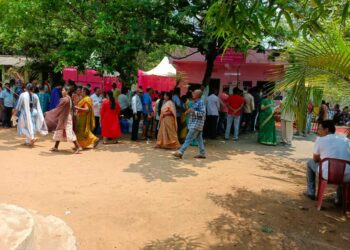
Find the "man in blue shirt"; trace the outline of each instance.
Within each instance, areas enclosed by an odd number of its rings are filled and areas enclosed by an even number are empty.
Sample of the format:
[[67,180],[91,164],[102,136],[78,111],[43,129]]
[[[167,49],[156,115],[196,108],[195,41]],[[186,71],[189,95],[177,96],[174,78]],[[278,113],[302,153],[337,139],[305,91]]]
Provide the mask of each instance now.
[[144,117],[143,124],[143,133],[142,138],[145,139],[149,138],[148,132],[150,124],[151,124],[152,120],[152,115],[153,111],[152,100],[151,93],[152,95],[153,89],[149,87],[146,90],[147,92],[143,94],[142,102],[143,108]]
[[63,85],[64,87],[64,82],[59,82],[61,83],[56,84],[55,88],[52,90],[51,95],[49,109],[51,110],[57,107],[59,103],[60,99],[62,96],[61,92],[62,90]]
[[202,99],[201,98],[202,94],[202,90],[197,90],[193,92],[193,103],[192,108],[188,109],[185,113],[190,115],[188,127],[189,131],[187,135],[184,143],[178,152],[177,152],[172,155],[178,158],[182,158],[184,153],[193,140],[193,139],[197,139],[200,154],[194,157],[200,159],[205,159],[206,157],[203,138],[203,129],[206,116],[206,108]]
[[3,107],[4,111],[3,112],[3,127],[5,128],[9,128],[12,126],[11,122],[12,112],[14,105],[14,98],[13,94],[10,90],[10,86],[9,83],[5,83],[5,87],[3,91],[2,90],[0,99],[1,98]]
[[173,93],[172,101],[174,102],[176,110],[176,116],[178,127],[178,137],[179,137],[181,129],[183,129],[180,127],[181,123],[181,119],[182,107],[182,102],[179,96],[180,94],[180,90],[177,88],[176,88]]

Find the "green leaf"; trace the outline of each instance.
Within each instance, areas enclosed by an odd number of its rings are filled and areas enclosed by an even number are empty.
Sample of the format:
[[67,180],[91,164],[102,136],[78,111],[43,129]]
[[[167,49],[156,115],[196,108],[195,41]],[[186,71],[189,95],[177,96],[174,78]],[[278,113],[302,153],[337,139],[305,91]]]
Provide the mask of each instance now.
[[341,21],[342,25],[345,25],[345,22],[348,16],[349,8],[350,1],[347,1],[344,6],[343,8]]
[[287,22],[289,26],[292,31],[293,33],[294,31],[294,25],[291,17],[289,13],[285,11],[283,11],[283,14],[286,19]]

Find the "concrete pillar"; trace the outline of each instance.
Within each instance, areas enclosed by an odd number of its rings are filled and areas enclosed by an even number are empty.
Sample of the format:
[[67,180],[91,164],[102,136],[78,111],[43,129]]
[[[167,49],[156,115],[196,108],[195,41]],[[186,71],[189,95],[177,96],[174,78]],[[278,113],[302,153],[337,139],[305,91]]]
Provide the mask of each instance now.
[[28,69],[25,68],[24,73],[24,84],[28,82],[29,80],[29,73]]
[[1,80],[3,84],[5,81],[5,66],[4,65],[0,65],[1,73]]
[[38,74],[38,82],[41,84],[43,80],[43,74],[44,73],[40,72]]

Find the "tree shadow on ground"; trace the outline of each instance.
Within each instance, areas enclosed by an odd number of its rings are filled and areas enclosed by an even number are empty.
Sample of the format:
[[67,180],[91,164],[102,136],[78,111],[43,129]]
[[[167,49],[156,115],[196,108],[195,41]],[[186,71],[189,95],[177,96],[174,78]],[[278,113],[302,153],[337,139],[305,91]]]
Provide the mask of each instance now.
[[347,249],[350,241],[350,224],[342,218],[341,208],[335,207],[329,202],[325,202],[326,211],[317,211],[315,207],[315,202],[308,200],[304,198],[294,199],[289,198],[286,193],[270,190],[263,190],[257,193],[240,188],[233,188],[231,193],[221,194],[208,193],[207,197],[224,211],[206,223],[206,233],[202,233],[198,237],[173,235],[165,239],[159,239],[148,242],[142,250],[196,250],[207,249],[212,250],[255,249]]
[[199,243],[197,238],[190,236],[184,237],[186,236],[177,235],[173,235],[173,236],[163,240],[157,240],[148,242],[145,247],[142,248],[142,250],[192,250],[203,249],[203,244]]
[[216,218],[208,222],[207,227],[211,235],[217,239],[219,243],[210,245],[207,249],[217,250],[230,249],[347,249],[350,238],[350,225],[342,220],[340,208],[336,208],[330,203],[326,204],[328,210],[319,212],[315,208],[315,203],[302,198],[298,199],[291,199],[284,193],[271,190],[264,190],[259,193],[255,193],[244,189],[238,188],[229,193],[222,195],[213,194],[213,193],[208,194],[208,198],[225,211]]
[[[139,160],[135,163],[131,163],[123,172],[138,173],[148,182],[156,181],[169,182],[176,182],[176,178],[194,177],[198,175],[196,168],[215,168],[215,163],[219,161],[232,160],[232,157],[240,155],[248,155],[252,153],[259,157],[258,162],[258,167],[266,170],[273,171],[281,175],[288,175],[292,178],[298,176],[305,175],[298,168],[294,166],[295,161],[292,156],[295,149],[278,146],[274,147],[262,145],[256,143],[256,134],[241,135],[241,140],[237,142],[220,140],[207,140],[206,145],[207,159],[203,160],[192,159],[194,155],[198,154],[198,147],[191,147],[187,150],[183,160],[179,160],[174,158],[171,150],[155,149],[155,142],[140,141],[135,143],[130,141],[128,136],[123,137],[120,144],[110,145],[105,145],[101,144],[96,150],[97,154],[100,151],[108,151],[112,153],[132,153],[137,155]],[[6,146],[0,145],[0,150],[14,150],[24,146],[19,145],[24,141],[24,138],[16,135],[14,129],[8,132],[0,129],[0,140]],[[50,152],[48,147],[39,154],[46,157],[54,157],[58,155],[69,155],[71,151],[61,151],[53,153]],[[52,133],[44,137],[39,137],[39,141],[34,148],[41,147],[40,142],[52,142]],[[286,165],[283,161],[285,159],[292,160],[291,164]],[[91,153],[87,151],[82,151],[82,156],[86,153]]]
[[232,152],[225,151],[224,154],[213,151],[210,152],[208,158],[204,160],[193,159],[193,156],[197,154],[197,147],[190,147],[182,160],[172,157],[173,150],[155,149],[154,146],[155,146],[154,142],[138,142],[136,143],[125,140],[123,144],[114,146],[112,145],[103,146],[99,147],[98,151],[123,152],[127,152],[135,154],[138,156],[139,160],[135,163],[130,164],[127,168],[122,171],[132,173],[139,173],[146,181],[150,182],[159,180],[163,182],[176,182],[176,178],[194,177],[198,175],[196,168],[212,168],[211,163],[216,162],[219,160],[228,160]]
[[25,141],[25,136],[21,136],[17,134],[17,130],[15,128],[12,128],[8,129],[0,129],[0,141],[5,145],[0,145],[0,151],[14,151],[18,149],[26,149],[31,150],[29,149],[44,147],[40,145],[40,142],[47,141],[52,139],[52,135],[41,136],[39,135],[37,136],[38,140],[34,147],[29,147],[24,145]]
[[[249,134],[245,134],[241,135],[240,139],[237,143],[238,150],[245,151],[253,152],[258,155],[261,156],[271,156],[280,157],[285,159],[289,159],[296,160],[293,154],[295,150],[295,146],[284,146],[279,144],[275,146],[266,145],[260,144],[257,141],[257,133],[251,133]],[[304,137],[296,139],[292,139],[295,140],[306,142],[311,142],[314,140],[314,136],[309,136],[304,138]],[[305,161],[307,158],[303,159],[299,159],[296,161]],[[309,156],[312,157],[312,155]]]

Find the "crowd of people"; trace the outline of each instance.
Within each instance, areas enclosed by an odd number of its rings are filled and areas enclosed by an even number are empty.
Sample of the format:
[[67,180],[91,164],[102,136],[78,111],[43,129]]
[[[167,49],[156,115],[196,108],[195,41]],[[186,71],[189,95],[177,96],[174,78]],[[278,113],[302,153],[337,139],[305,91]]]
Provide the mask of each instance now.
[[[18,133],[26,136],[26,145],[33,145],[36,140],[35,133],[47,134],[52,131],[55,144],[51,151],[57,151],[61,141],[69,141],[74,143],[75,153],[90,146],[97,147],[101,138],[104,144],[111,143],[117,143],[122,134],[121,121],[126,121],[131,133],[131,140],[135,141],[156,138],[156,148],[179,150],[174,155],[181,158],[186,148],[190,145],[198,146],[200,151],[199,158],[205,158],[204,139],[216,139],[221,136],[226,140],[238,141],[241,133],[253,133],[258,130],[257,139],[259,143],[269,145],[278,145],[276,132],[275,117],[277,108],[281,110],[281,145],[291,145],[294,131],[293,126],[295,119],[293,111],[283,109],[283,101],[277,104],[271,93],[263,93],[263,90],[256,87],[250,88],[224,88],[220,95],[218,89],[201,88],[187,93],[181,96],[179,89],[167,92],[158,92],[148,87],[144,93],[141,87],[132,92],[124,86],[120,91],[114,83],[110,91],[103,93],[99,87],[92,89],[90,84],[85,86],[77,85],[73,81],[59,83],[52,87],[46,80],[40,84],[33,78],[24,87],[17,81],[12,80],[0,87],[0,120],[5,129],[17,124]],[[329,105],[322,101],[318,122],[332,118],[337,124],[347,124],[349,120],[349,112],[347,107],[340,111],[339,105],[335,105],[334,110],[330,110]],[[306,131],[310,132],[313,113],[313,106],[311,101],[308,105]]]
[[[281,139],[281,145],[291,145],[293,136],[293,128],[295,117],[293,110],[284,108],[284,101],[279,103],[274,100],[272,93],[264,93],[258,88],[245,89],[234,88],[230,91],[227,87],[219,94],[217,88],[210,91],[205,88],[189,91],[181,97],[178,90],[160,93],[148,87],[144,93],[140,87],[133,92],[125,88],[119,90],[113,83],[113,89],[104,93],[97,87],[93,89],[88,85],[84,87],[71,82],[57,84],[51,89],[47,81],[40,84],[33,80],[23,87],[19,84],[13,81],[0,86],[0,119],[4,128],[17,127],[18,134],[26,137],[25,145],[33,146],[37,139],[36,134],[46,135],[52,131],[54,144],[51,149],[52,153],[58,151],[61,142],[66,141],[74,143],[74,153],[78,153],[89,146],[96,148],[102,138],[104,144],[117,143],[122,134],[121,121],[131,121],[126,124],[131,127],[131,141],[156,139],[156,148],[170,149],[175,150],[173,156],[181,159],[190,145],[198,146],[200,153],[194,157],[202,160],[206,158],[205,142],[203,138],[216,139],[221,136],[226,140],[238,141],[240,133],[252,133],[258,130],[257,141],[262,144],[277,145],[277,140],[275,120],[276,111],[280,109]],[[335,134],[337,124],[349,124],[349,111],[347,106],[341,111],[338,104],[332,110],[326,102],[322,101],[317,121],[317,131],[318,137],[315,143],[313,159],[307,162],[307,191],[305,195],[312,199],[316,199],[315,180],[323,159],[332,158],[350,161],[350,142],[346,137]],[[314,109],[313,104],[309,102],[306,113],[305,133],[310,133]],[[345,170],[344,180],[350,181],[350,163]],[[337,190],[336,200],[341,200],[341,189]],[[322,166],[322,172],[327,173],[327,166]]]
[[333,107],[329,104],[331,103],[327,103],[323,100],[320,109],[320,111],[318,120],[320,121],[327,120],[333,120],[336,125],[349,125],[350,123],[350,111],[348,106],[343,107],[341,111],[340,105],[336,103]]

